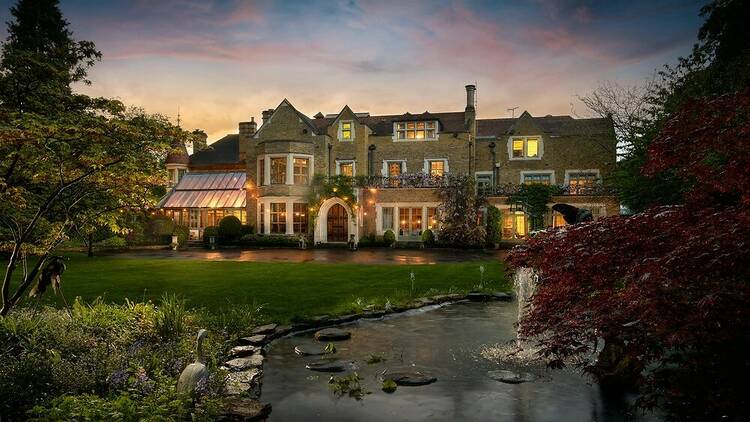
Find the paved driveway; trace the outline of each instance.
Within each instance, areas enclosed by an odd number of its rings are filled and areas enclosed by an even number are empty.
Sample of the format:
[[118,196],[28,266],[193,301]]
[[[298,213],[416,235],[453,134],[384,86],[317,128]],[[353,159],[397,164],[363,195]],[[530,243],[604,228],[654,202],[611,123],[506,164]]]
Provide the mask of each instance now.
[[375,249],[362,249],[354,252],[344,249],[315,249],[307,250],[285,249],[254,249],[250,250],[230,249],[225,249],[213,251],[200,249],[190,249],[178,251],[164,250],[137,250],[115,253],[99,253],[99,255],[127,258],[197,259],[260,262],[313,262],[336,263],[385,264],[429,264],[489,260],[503,260],[507,254],[507,250],[474,250],[440,249],[417,250],[403,249],[377,248]]

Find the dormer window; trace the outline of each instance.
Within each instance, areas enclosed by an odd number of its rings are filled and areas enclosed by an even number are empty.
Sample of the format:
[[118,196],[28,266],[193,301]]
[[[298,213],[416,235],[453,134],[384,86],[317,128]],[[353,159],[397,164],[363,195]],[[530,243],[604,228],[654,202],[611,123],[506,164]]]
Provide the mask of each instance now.
[[413,141],[424,140],[433,140],[437,139],[437,121],[415,121],[413,122],[399,122],[395,123],[395,140]]
[[340,121],[339,124],[339,137],[338,135],[340,141],[352,141],[354,137],[354,129],[352,121]]
[[540,159],[542,154],[542,144],[541,137],[537,136],[514,136],[509,139],[509,154],[511,160],[536,159]]

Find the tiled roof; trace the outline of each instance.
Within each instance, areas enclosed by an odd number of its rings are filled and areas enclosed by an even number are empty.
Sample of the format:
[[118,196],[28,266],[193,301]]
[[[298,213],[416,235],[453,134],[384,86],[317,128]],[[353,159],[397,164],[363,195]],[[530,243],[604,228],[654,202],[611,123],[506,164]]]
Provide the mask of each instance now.
[[[372,130],[374,135],[393,135],[393,122],[431,120],[438,120],[440,127],[440,131],[452,133],[465,131],[465,112],[453,112],[433,113],[427,112],[419,114],[414,114],[408,113],[397,115],[386,115],[362,117],[358,118],[359,122],[367,126]],[[315,118],[310,121],[316,128],[318,134],[323,134],[330,125],[334,122],[335,118]]]
[[[575,119],[570,116],[565,115],[563,116],[554,116],[532,117],[534,123],[542,129],[545,134],[556,136],[585,135],[603,135],[610,134],[612,129],[612,125],[608,118],[599,118]],[[514,125],[518,120],[518,118],[500,118],[496,119],[477,119],[477,137],[498,136],[510,134]]]
[[189,161],[189,156],[185,145],[183,142],[175,141],[171,144],[172,150],[167,156],[165,162],[167,164],[183,164],[187,165]]
[[246,204],[246,193],[244,189],[246,178],[246,172],[190,172],[185,174],[175,188],[160,201],[159,208],[244,208]]
[[216,165],[225,164],[235,164],[240,163],[239,152],[239,134],[229,134],[211,144],[205,149],[198,151],[191,155],[189,163],[196,166]]

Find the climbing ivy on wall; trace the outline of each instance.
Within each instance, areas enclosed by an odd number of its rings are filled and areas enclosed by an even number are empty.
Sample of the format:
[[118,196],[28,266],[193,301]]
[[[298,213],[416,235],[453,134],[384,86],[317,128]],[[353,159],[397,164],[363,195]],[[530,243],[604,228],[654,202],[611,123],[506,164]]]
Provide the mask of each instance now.
[[524,184],[519,187],[517,191],[508,197],[508,204],[513,205],[523,209],[529,217],[530,227],[531,230],[542,230],[545,226],[545,217],[549,211],[547,204],[551,201],[552,196],[560,194],[562,189],[556,185],[532,184]]
[[328,199],[335,197],[340,198],[352,211],[356,211],[358,207],[354,189],[354,179],[351,177],[340,175],[328,177],[321,174],[316,174],[313,178],[310,191],[307,197],[307,201],[309,209],[309,227],[314,227],[322,203]]

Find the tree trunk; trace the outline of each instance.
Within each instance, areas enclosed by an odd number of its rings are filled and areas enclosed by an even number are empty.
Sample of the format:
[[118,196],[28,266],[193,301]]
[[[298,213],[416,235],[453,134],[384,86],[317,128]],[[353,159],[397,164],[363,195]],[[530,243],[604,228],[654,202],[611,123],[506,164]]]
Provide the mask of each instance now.
[[598,356],[597,361],[591,371],[597,378],[601,387],[608,389],[623,391],[630,391],[636,389],[644,367],[641,361],[635,357],[629,355],[625,343],[620,339],[616,337],[608,337],[604,339],[604,346]]
[[10,310],[12,306],[9,295],[10,293],[10,285],[13,273],[15,269],[22,242],[17,242],[14,246],[13,250],[10,256],[3,281],[1,293],[0,295],[2,300],[2,307],[0,310],[0,316],[5,316]]

